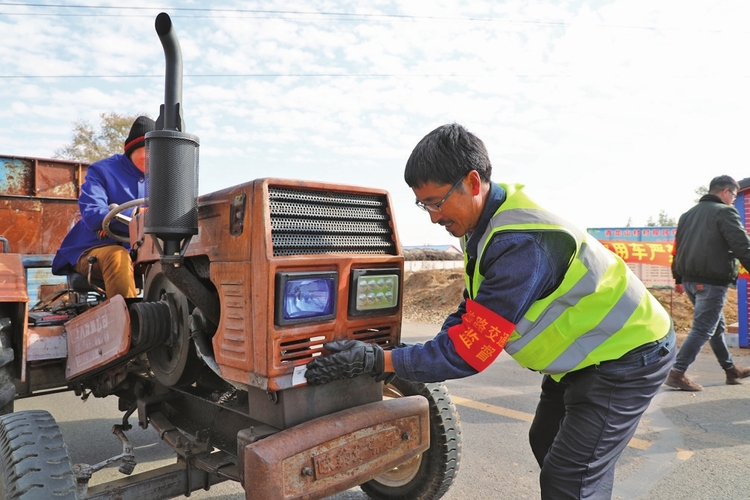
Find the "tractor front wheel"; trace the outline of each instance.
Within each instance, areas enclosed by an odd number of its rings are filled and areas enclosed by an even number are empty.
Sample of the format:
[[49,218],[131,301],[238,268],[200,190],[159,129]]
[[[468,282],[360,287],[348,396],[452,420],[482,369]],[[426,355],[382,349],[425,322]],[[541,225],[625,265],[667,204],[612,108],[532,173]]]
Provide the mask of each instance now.
[[437,383],[428,384],[406,381],[395,377],[391,383],[384,386],[384,397],[400,397],[420,395],[428,399],[430,411],[430,448],[413,459],[359,486],[373,500],[437,500],[445,494],[453,483],[458,472],[461,455],[461,432],[459,415],[445,386]]

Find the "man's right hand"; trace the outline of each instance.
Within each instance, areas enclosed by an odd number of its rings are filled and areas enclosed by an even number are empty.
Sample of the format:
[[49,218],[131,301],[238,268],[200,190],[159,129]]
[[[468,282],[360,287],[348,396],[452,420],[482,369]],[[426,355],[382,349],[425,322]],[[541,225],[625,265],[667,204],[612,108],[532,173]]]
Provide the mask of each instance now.
[[374,377],[379,381],[383,380],[384,368],[384,353],[382,348],[376,344],[353,340],[326,342],[323,347],[331,354],[317,357],[307,364],[306,380],[311,385],[318,385],[337,380],[352,378],[364,374],[368,374]]

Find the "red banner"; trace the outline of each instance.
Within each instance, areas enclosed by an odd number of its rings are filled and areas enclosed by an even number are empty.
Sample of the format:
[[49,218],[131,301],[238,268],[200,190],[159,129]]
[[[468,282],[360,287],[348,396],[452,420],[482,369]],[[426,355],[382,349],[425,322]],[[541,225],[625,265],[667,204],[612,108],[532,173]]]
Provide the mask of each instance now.
[[[646,242],[616,241],[600,240],[601,244],[624,260],[626,263],[643,264],[671,267],[673,257],[672,253],[673,249],[673,242]],[[741,264],[739,278],[746,279],[750,279],[750,274]]]
[[662,242],[642,242],[620,241],[600,241],[604,246],[616,254],[627,263],[656,265],[661,266],[671,267],[673,244]]

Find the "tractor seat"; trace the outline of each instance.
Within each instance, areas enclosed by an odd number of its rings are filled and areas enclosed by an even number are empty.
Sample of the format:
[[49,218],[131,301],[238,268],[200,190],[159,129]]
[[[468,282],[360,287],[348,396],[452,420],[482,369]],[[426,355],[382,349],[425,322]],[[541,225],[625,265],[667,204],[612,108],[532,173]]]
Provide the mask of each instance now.
[[[88,277],[81,274],[70,267],[67,275],[68,289],[81,294],[85,294],[92,293],[103,296],[106,296],[104,281],[99,279],[92,278],[90,283]],[[137,274],[135,276],[135,284],[137,288],[142,289],[143,287],[143,280],[141,275]],[[90,256],[87,259],[89,263],[89,274],[91,271],[91,267],[97,261],[96,257]]]
[[[101,292],[89,283],[87,277],[75,271],[70,271],[67,275],[67,280],[68,288],[76,292],[84,294],[92,292],[97,294]],[[104,283],[102,280],[92,279],[93,284],[103,290],[104,288]]]

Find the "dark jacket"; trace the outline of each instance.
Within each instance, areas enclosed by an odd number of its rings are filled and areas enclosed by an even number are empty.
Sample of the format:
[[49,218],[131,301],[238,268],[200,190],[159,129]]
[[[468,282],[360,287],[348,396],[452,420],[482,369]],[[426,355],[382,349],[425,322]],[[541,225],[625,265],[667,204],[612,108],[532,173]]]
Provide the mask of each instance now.
[[675,240],[676,253],[672,265],[672,273],[676,283],[693,282],[723,286],[733,285],[736,281],[739,269],[737,258],[746,269],[750,269],[750,240],[744,228],[737,210],[732,206],[724,204],[718,196],[708,193],[700,199],[699,203],[680,217]]

